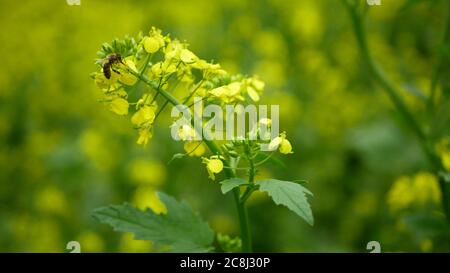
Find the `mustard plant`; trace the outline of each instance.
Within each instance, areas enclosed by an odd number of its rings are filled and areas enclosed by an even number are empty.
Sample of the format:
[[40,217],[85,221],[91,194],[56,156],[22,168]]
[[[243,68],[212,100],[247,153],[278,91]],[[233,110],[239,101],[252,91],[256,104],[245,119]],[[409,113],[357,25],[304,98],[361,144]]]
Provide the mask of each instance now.
[[[147,35],[141,33],[136,37],[127,37],[103,44],[98,54],[98,70],[91,75],[95,83],[102,92],[101,100],[115,115],[130,116],[130,121],[137,133],[136,144],[146,146],[153,136],[153,129],[157,124],[158,116],[171,105],[174,122],[170,127],[174,140],[184,141],[184,152],[173,155],[173,160],[185,156],[202,158],[197,161],[204,165],[209,178],[217,184],[223,194],[232,194],[237,208],[240,231],[240,237],[232,238],[227,235],[217,234],[186,205],[163,193],[157,193],[166,209],[157,212],[149,209],[142,211],[128,204],[110,206],[97,209],[94,213],[95,218],[112,226],[115,230],[134,233],[136,239],[149,240],[158,246],[160,251],[191,252],[214,251],[212,245],[215,237],[220,247],[219,251],[252,251],[251,235],[246,206],[246,201],[256,191],[266,192],[276,204],[284,205],[313,226],[313,215],[306,195],[313,195],[301,182],[272,179],[255,180],[258,169],[264,164],[271,162],[271,157],[278,153],[286,156],[294,152],[286,132],[278,132],[278,117],[273,118],[277,108],[272,109],[272,119],[265,116],[250,124],[249,129],[239,135],[224,139],[214,136],[223,132],[219,129],[212,134],[210,122],[203,123],[205,116],[200,116],[194,111],[199,104],[216,107],[216,114],[231,107],[234,112],[230,115],[215,116],[215,125],[230,121],[235,115],[245,115],[248,106],[258,103],[266,85],[257,76],[231,75],[218,64],[201,59],[188,48],[188,44],[172,38],[153,26]],[[235,129],[233,124],[225,130],[227,131]],[[135,85],[141,85],[145,87],[137,89]],[[178,117],[183,112],[183,118]]]
[[[415,93],[415,96],[420,97],[427,110],[426,117],[420,117],[411,110],[401,95],[403,90],[395,84],[383,68],[374,57],[368,43],[365,23],[369,6],[364,3],[366,1],[354,0],[340,0],[348,11],[351,21],[359,50],[363,61],[373,78],[382,88],[392,102],[403,121],[406,126],[416,138],[420,147],[428,161],[431,177],[437,177],[439,188],[439,194],[436,194],[437,191],[434,186],[435,179],[418,179],[418,181],[426,181],[428,190],[432,192],[431,199],[441,200],[442,208],[447,220],[450,221],[450,154],[448,130],[448,115],[445,109],[449,110],[449,87],[447,78],[443,76],[448,66],[448,42],[450,39],[450,20],[447,19],[443,27],[443,31],[442,40],[440,46],[442,50],[438,64],[432,74],[430,89],[427,96],[423,89]],[[395,194],[400,187],[409,188],[407,180],[401,179],[394,187],[393,196],[398,199]],[[409,205],[409,200],[400,206]],[[448,5],[448,14],[450,14],[450,5]],[[423,124],[422,120],[428,121],[427,124]],[[437,91],[440,83],[441,89]],[[390,201],[392,204],[392,197]]]

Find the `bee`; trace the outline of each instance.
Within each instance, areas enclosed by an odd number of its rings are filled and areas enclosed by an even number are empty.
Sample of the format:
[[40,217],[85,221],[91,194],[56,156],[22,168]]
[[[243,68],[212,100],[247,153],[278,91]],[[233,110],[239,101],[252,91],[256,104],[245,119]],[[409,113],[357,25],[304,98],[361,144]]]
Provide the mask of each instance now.
[[105,58],[102,65],[104,76],[108,79],[112,78],[111,77],[111,70],[118,74],[120,74],[120,72],[113,67],[114,64],[119,63],[123,63],[122,57],[118,54],[114,53],[105,57]]

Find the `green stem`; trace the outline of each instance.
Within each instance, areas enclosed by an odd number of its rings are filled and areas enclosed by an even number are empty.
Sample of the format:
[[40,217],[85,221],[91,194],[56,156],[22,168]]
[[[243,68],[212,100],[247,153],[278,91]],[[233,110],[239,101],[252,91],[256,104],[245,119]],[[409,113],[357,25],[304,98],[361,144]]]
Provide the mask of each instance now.
[[[363,58],[365,62],[366,62],[371,73],[378,82],[383,88],[393,103],[397,110],[411,130],[416,136],[420,145],[432,166],[434,172],[439,174],[439,171],[444,169],[440,160],[429,145],[427,137],[413,115],[409,110],[399,94],[400,93],[395,86],[382,69],[375,61],[370,52],[365,34],[362,17],[358,12],[357,8],[344,0],[343,2],[348,9],[351,17],[357,42]],[[440,179],[440,187],[443,199],[442,205],[447,218],[450,222],[450,186]]]
[[250,162],[249,177],[249,183],[253,184],[254,182],[255,172],[255,168],[253,158],[250,158]]
[[[240,202],[240,192],[239,188],[233,189],[233,194],[238,213],[238,218],[239,218],[241,234],[242,244],[242,252],[252,252],[251,235],[249,225],[247,209],[245,204]],[[156,83],[147,78],[145,75],[141,75],[132,71],[129,71],[132,73],[142,81],[154,89],[165,98],[174,106],[180,105],[180,102],[173,95],[168,92],[164,90]],[[218,147],[216,143],[208,139],[212,138],[204,137],[203,140],[213,154],[221,154],[220,148]],[[224,171],[227,178],[231,178],[235,177],[235,173],[231,168],[229,161],[224,159],[224,167],[225,165]],[[195,130],[200,134],[202,129],[201,129],[194,126]]]
[[253,184],[248,186],[247,187],[247,188],[243,195],[241,196],[240,201],[241,203],[245,203],[246,201],[251,195],[255,190],[256,189],[254,185]]
[[153,52],[152,54],[148,54],[146,57],[145,62],[142,68],[140,73],[138,73],[142,76],[145,72],[148,66],[150,61],[153,56]]
[[246,208],[245,204],[240,202],[240,191],[238,187],[233,189],[233,194],[238,213],[238,215],[240,223],[241,234],[242,244],[242,252],[248,253],[252,252],[251,234],[250,231],[249,225],[247,208]]

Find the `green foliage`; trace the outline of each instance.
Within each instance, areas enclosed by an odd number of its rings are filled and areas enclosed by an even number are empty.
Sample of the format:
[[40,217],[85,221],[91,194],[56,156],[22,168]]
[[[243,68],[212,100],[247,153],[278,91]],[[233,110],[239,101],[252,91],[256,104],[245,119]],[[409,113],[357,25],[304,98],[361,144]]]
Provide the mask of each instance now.
[[230,236],[219,233],[217,235],[217,241],[220,247],[224,252],[233,253],[238,252],[241,250],[242,244],[242,240],[238,237],[231,238]]
[[235,188],[239,186],[248,184],[249,183],[245,180],[241,178],[230,178],[232,179],[227,179],[220,182],[221,186],[221,190],[223,194],[225,194]]
[[188,205],[182,202],[178,202],[173,198],[163,193],[158,193],[160,198],[167,208],[167,214],[163,214],[159,215],[150,210],[142,211],[128,204],[120,205],[114,205],[96,209],[93,215],[98,221],[110,225],[117,231],[133,233],[138,240],[149,240],[157,244],[170,246],[170,252],[207,252],[211,250],[211,246],[214,237],[214,233],[206,223],[188,207]]
[[313,225],[314,221],[311,209],[307,199],[306,194],[313,195],[309,190],[297,183],[292,182],[273,179],[269,179],[267,180],[259,181],[260,190],[268,193],[272,198],[275,203],[283,205],[287,207],[293,211],[311,225]]

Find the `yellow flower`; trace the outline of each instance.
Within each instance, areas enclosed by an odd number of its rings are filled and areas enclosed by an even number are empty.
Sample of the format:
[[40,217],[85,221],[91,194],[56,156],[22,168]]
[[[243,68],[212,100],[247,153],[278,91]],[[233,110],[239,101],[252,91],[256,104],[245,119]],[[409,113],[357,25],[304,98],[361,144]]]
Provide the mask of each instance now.
[[135,57],[130,56],[125,59],[125,63],[127,67],[135,72],[138,72],[138,70],[134,61],[133,62],[134,58]]
[[203,163],[205,163],[209,176],[212,180],[215,180],[215,176],[214,174],[220,173],[223,169],[223,163],[219,156],[218,155],[214,155],[209,158],[202,158]]
[[389,206],[392,211],[399,211],[409,207],[412,203],[414,199],[414,195],[411,189],[411,179],[407,176],[401,176],[394,182],[391,188],[388,193],[387,198],[387,202]]
[[128,101],[122,98],[115,98],[110,104],[110,110],[115,113],[119,115],[127,115],[128,113],[129,104]]
[[293,153],[291,144],[288,139],[283,138],[280,145],[279,150],[282,154],[289,154]]
[[[131,73],[125,69],[122,69],[119,77],[119,81],[124,84],[131,86],[134,85],[137,81],[138,80],[136,76],[135,76]],[[125,63],[127,67],[135,72],[137,72],[137,69],[135,63],[129,58],[125,60]]]
[[438,182],[438,180],[435,175],[427,172],[420,172],[414,175],[412,188],[414,192],[415,197],[415,201],[420,204],[424,204],[428,202],[433,202],[438,203],[441,199],[441,194]]
[[204,145],[202,142],[198,141],[189,141],[184,144],[184,149],[187,154],[192,157],[195,156],[199,157],[203,155],[204,154],[206,150]]
[[144,47],[145,50],[149,53],[154,53],[158,51],[161,46],[160,43],[157,38],[153,37],[145,37],[143,41]]
[[258,79],[253,77],[253,78],[250,79],[251,85],[257,90],[255,91],[262,92],[265,86],[265,83],[262,81]]
[[189,50],[187,49],[182,49],[180,53],[180,59],[182,62],[190,64],[190,63],[194,63],[198,58],[196,55]]
[[152,28],[149,33],[149,36],[146,36],[143,40],[144,49],[149,53],[154,53],[158,51],[159,49],[165,45],[165,40],[161,33],[161,30],[160,30],[153,27]]
[[186,47],[182,43],[177,40],[175,40],[170,43],[169,43],[165,49],[165,57],[166,61],[172,62],[173,59],[177,60],[181,59],[180,58],[181,51]]
[[146,128],[141,128],[139,131],[139,136],[137,142],[137,144],[146,146],[145,145],[149,142],[147,141],[152,137],[152,133]]
[[208,70],[208,72],[220,71],[222,72],[221,68],[219,64],[212,64],[202,59],[198,59],[198,60],[190,66],[193,67],[193,68],[201,70]]
[[144,105],[133,115],[131,121],[134,125],[138,126],[142,126],[144,124],[149,123],[149,124],[153,123],[153,122],[155,118],[155,106],[152,106]]
[[447,138],[443,138],[435,145],[436,152],[441,158],[441,160],[442,164],[447,171],[450,171],[450,140]]
[[130,86],[134,85],[137,81],[137,77],[130,73],[122,73],[119,79],[120,82],[126,85]]
[[278,148],[281,153],[285,154],[289,154],[293,153],[291,143],[286,138],[286,133],[283,132],[280,136],[273,138],[269,144],[269,150],[273,151],[277,149]]
[[196,135],[194,128],[193,129],[190,125],[184,124],[178,130],[178,135],[179,139],[183,141],[190,140],[194,139]]
[[427,172],[419,172],[413,177],[403,176],[397,179],[389,191],[387,197],[387,202],[392,211],[399,211],[408,208],[413,204],[422,205],[429,203],[439,203],[441,199],[441,194],[436,176]]
[[95,78],[94,81],[98,88],[103,89],[108,89],[112,86],[111,85],[115,84],[118,78],[118,74],[113,72],[111,74],[111,78],[109,79],[106,78],[102,72],[95,74]]
[[151,75],[155,78],[159,78],[163,76],[164,75],[173,73],[177,71],[177,66],[173,63],[167,60],[163,62],[158,62],[152,65],[151,70]]
[[265,84],[265,83],[258,79],[254,77],[253,77],[246,80],[247,86],[246,91],[247,89],[247,93],[252,100],[256,102],[258,102],[260,99],[260,95],[263,91]]
[[441,157],[442,159],[442,163],[444,167],[447,171],[450,171],[450,152],[445,152],[447,153],[443,153]]
[[232,103],[238,101],[244,101],[244,99],[241,94],[241,88],[242,84],[239,82],[233,82],[225,86],[221,86],[209,91],[210,94],[215,97],[220,99],[221,100],[225,103]]
[[252,100],[256,102],[258,102],[260,99],[260,97],[256,90],[253,87],[249,86],[247,88],[247,93]]

